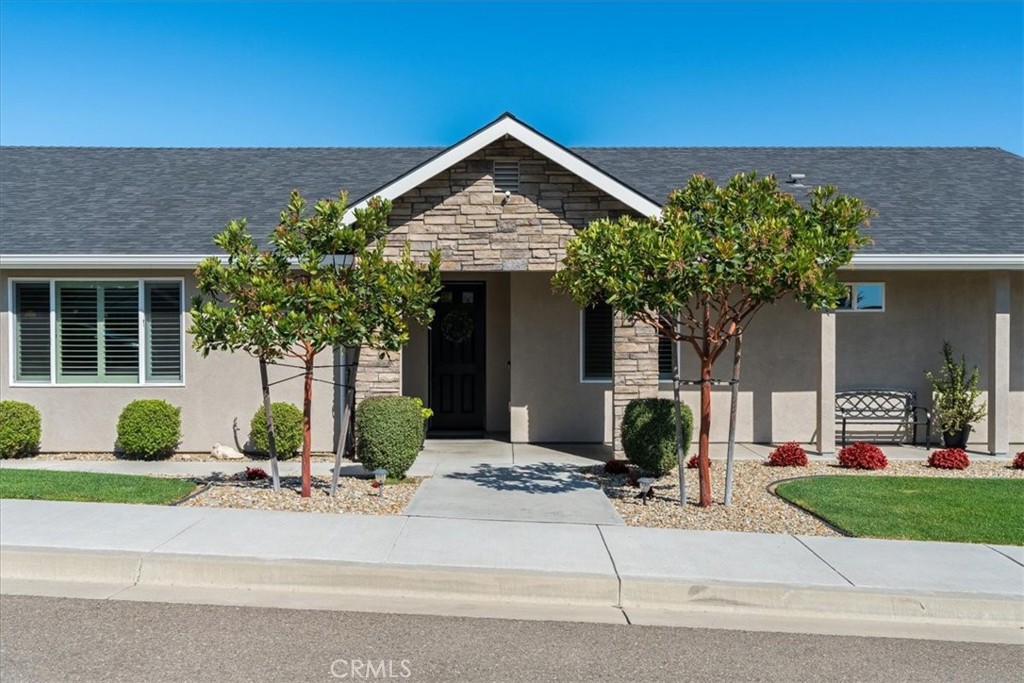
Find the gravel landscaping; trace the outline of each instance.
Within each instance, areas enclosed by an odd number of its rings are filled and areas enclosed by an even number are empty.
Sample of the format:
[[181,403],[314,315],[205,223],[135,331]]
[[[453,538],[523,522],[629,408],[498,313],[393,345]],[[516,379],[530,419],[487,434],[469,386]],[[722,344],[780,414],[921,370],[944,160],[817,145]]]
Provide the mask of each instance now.
[[385,485],[382,496],[374,486],[372,479],[345,477],[341,478],[336,496],[330,497],[330,478],[313,477],[311,497],[303,499],[299,494],[300,478],[283,477],[281,491],[275,492],[269,479],[250,481],[228,479],[211,482],[210,487],[181,505],[193,507],[211,507],[284,511],[386,515],[400,515],[422,481],[411,476],[399,483]]
[[[132,459],[122,457],[110,452],[65,452],[61,453],[40,453],[31,457],[19,458],[17,462],[52,461],[132,461]],[[250,455],[245,455],[241,458],[232,458],[216,457],[210,452],[189,452],[185,453],[174,453],[171,457],[155,460],[151,462],[225,462],[266,463],[269,467],[270,457]],[[311,462],[333,462],[335,457],[333,453],[312,453]],[[279,459],[281,463],[294,461],[299,462],[300,456],[295,456],[287,460]]]
[[697,470],[686,470],[687,504],[685,510],[678,505],[678,476],[675,470],[654,483],[655,497],[645,505],[638,497],[639,489],[630,483],[626,474],[612,475],[604,473],[602,465],[584,468],[585,475],[599,484],[627,525],[634,526],[830,536],[842,535],[823,522],[769,492],[770,485],[783,479],[819,475],[880,476],[917,476],[975,478],[1024,478],[1024,470],[1011,469],[1007,461],[974,460],[967,470],[941,470],[929,467],[922,461],[891,461],[884,471],[864,471],[841,468],[833,461],[812,462],[806,467],[769,467],[761,461],[740,460],[734,466],[732,506],[726,507],[720,503],[724,491],[725,465],[723,461],[713,460],[711,469],[712,492],[717,502],[709,509],[696,506],[698,481]]

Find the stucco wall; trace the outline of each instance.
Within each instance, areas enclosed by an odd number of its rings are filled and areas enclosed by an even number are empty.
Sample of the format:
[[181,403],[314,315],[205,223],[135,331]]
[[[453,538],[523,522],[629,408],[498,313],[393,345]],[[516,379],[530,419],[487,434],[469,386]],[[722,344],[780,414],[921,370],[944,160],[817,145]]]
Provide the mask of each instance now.
[[[940,350],[944,338],[981,370],[982,388],[988,387],[989,319],[991,315],[991,273],[981,272],[951,273],[850,271],[844,274],[844,280],[886,283],[886,308],[884,312],[836,313],[836,390],[889,387],[914,390],[924,405],[931,405],[931,386],[923,374],[927,370],[937,371],[941,363]],[[790,300],[759,312],[744,338],[742,376],[736,435],[740,441],[780,442],[792,439],[811,443],[815,435],[816,362],[819,340],[818,317]],[[1011,443],[1024,443],[1024,276],[1015,273],[1011,285],[1011,405],[1009,430]],[[713,391],[712,441],[727,440],[729,393],[724,386]],[[684,347],[684,374],[693,378],[698,371],[695,353]],[[986,440],[987,421],[977,423],[970,442],[980,447]],[[731,351],[716,364],[715,377],[727,377],[731,370]],[[700,399],[695,389],[683,393],[696,416]],[[671,385],[662,383],[660,396],[671,397]]]
[[[215,442],[242,448],[248,440],[249,420],[262,401],[257,361],[243,354],[214,353],[205,359],[191,348],[191,338],[187,336],[184,354],[185,386],[77,387],[72,385],[12,387],[10,383],[9,277],[55,277],[63,279],[101,279],[105,277],[185,277],[186,303],[196,293],[194,280],[190,273],[128,271],[106,272],[89,270],[74,272],[4,271],[0,280],[0,392],[3,398],[31,403],[41,411],[43,423],[42,450],[108,452],[114,448],[118,415],[127,403],[138,398],[159,398],[181,407],[183,439],[180,451],[208,452]],[[335,435],[333,387],[319,382],[314,384],[313,421],[313,448],[327,452],[333,449]],[[274,401],[288,401],[302,406],[302,380],[296,379],[271,387]],[[271,381],[297,374],[299,370],[271,367]],[[332,368],[320,368],[316,377],[331,381]],[[327,353],[317,364],[331,365],[333,354]],[[187,311],[183,321],[187,330],[190,321]]]
[[550,272],[511,274],[511,437],[513,442],[611,442],[611,382],[580,382],[580,310],[569,298],[552,292]]
[[[509,410],[510,390],[510,313],[509,306],[510,290],[509,273],[476,273],[472,274],[446,273],[441,279],[446,282],[463,281],[479,281],[485,284],[486,307],[485,316],[485,343],[486,431],[494,433],[508,433],[510,428]],[[416,326],[410,332],[410,342],[402,351],[402,394],[419,397],[426,401],[429,393],[429,362],[428,329]]]

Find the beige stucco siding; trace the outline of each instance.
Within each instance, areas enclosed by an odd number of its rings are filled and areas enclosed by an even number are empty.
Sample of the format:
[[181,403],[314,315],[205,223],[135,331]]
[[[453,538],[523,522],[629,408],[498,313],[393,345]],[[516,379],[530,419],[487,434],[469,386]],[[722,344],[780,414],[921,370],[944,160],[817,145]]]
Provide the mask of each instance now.
[[611,438],[611,382],[580,382],[580,311],[568,297],[552,293],[551,272],[543,273],[512,273],[511,278],[511,398],[512,412],[511,435],[513,442],[608,442]]
[[[930,407],[932,390],[924,374],[926,370],[937,371],[941,363],[940,348],[944,338],[980,369],[982,388],[988,388],[989,320],[991,313],[990,272],[960,272],[954,273],[849,271],[843,277],[849,282],[884,282],[886,286],[885,312],[836,313],[836,390],[889,387],[916,391],[920,402]],[[819,317],[790,300],[759,312],[745,335],[736,438],[742,441],[779,442],[794,439],[810,443],[815,436],[817,378],[815,368],[819,351]],[[1024,276],[1014,274],[1011,286],[1010,443],[1024,443]],[[713,400],[712,441],[727,440],[729,393],[725,387],[715,389]],[[697,361],[691,349],[684,348],[684,374],[696,377]],[[984,419],[976,425],[970,441],[980,447],[985,442],[988,424]],[[731,370],[731,351],[716,364],[715,377],[728,377]],[[683,393],[695,416],[699,405],[698,393],[693,389]],[[663,382],[660,395],[671,396],[671,386]]]
[[[244,354],[213,353],[206,359],[191,348],[191,338],[187,337],[184,353],[185,386],[78,387],[69,385],[45,386],[10,386],[9,282],[12,277],[54,277],[60,279],[88,279],[150,277],[185,277],[186,304],[195,292],[195,282],[190,273],[128,271],[104,272],[91,270],[74,272],[3,271],[0,286],[0,392],[3,398],[31,403],[41,411],[43,422],[42,450],[103,452],[113,450],[118,416],[126,403],[139,398],[159,398],[181,407],[183,438],[180,451],[206,452],[217,442],[243,448],[248,440],[249,420],[262,401],[257,361]],[[334,390],[330,385],[317,382],[314,386],[313,421],[314,450],[332,450],[336,431],[333,414]],[[302,407],[302,380],[296,379],[272,387],[274,401],[288,401]],[[281,379],[301,371],[284,368],[271,368],[271,381]],[[317,370],[318,379],[331,380],[333,372],[330,367]],[[327,352],[317,364],[330,365],[332,354]],[[183,319],[186,330],[190,323],[187,311]]]

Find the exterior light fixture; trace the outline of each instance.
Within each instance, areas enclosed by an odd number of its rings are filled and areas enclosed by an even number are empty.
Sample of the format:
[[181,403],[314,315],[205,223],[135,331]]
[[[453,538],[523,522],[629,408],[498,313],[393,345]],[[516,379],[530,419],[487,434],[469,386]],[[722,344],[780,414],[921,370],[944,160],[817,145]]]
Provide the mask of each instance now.
[[654,479],[649,477],[644,477],[637,480],[641,490],[641,496],[644,505],[646,505]]
[[382,496],[385,482],[388,474],[388,470],[383,468],[378,468],[373,471],[374,479],[378,489],[378,496]]

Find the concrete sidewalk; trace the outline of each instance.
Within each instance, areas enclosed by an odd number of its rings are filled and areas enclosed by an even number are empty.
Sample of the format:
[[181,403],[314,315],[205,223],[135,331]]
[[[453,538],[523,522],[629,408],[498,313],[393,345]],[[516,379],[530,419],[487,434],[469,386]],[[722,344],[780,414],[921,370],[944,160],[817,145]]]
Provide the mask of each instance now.
[[342,599],[372,601],[433,599],[450,603],[497,604],[585,611],[634,623],[664,623],[674,615],[786,616],[812,620],[823,615],[880,620],[904,630],[924,624],[996,629],[1004,641],[1019,642],[1024,621],[1024,548],[961,544],[652,529],[619,526],[296,513],[57,502],[2,500],[0,504],[0,576],[3,592],[51,593],[60,583],[97,598],[166,599],[194,590],[222,596],[241,590],[275,605],[297,595],[319,604]]

